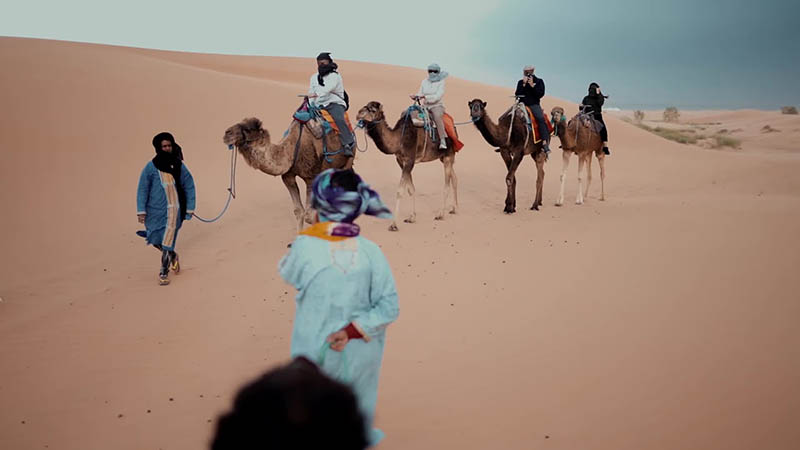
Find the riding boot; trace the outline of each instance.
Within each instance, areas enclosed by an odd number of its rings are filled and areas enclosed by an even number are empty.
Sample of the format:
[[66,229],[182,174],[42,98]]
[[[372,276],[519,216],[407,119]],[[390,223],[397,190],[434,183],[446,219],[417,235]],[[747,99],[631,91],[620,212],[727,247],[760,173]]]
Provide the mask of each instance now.
[[166,285],[170,282],[168,278],[171,260],[170,251],[163,249],[161,259],[161,267],[159,275],[159,285]]

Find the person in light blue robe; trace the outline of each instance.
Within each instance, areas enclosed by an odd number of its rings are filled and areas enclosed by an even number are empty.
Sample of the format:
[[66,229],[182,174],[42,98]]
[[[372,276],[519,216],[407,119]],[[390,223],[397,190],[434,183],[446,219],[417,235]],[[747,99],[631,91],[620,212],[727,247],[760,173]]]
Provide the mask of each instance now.
[[140,175],[137,192],[137,214],[139,222],[145,225],[146,231],[136,233],[145,238],[148,244],[152,245],[162,252],[161,267],[159,274],[159,281],[161,285],[169,284],[168,274],[171,268],[176,274],[180,269],[178,258],[175,248],[178,233],[184,220],[190,220],[196,204],[196,198],[194,180],[189,170],[182,162],[182,150],[170,133],[163,132],[153,137],[153,145],[156,151],[156,156],[146,164]]
[[383,432],[372,427],[377,399],[378,381],[388,325],[397,319],[399,311],[397,290],[389,263],[378,246],[360,235],[360,228],[352,222],[362,213],[390,219],[391,214],[375,192],[369,188],[353,170],[329,169],[318,176],[313,183],[311,207],[317,211],[318,223],[297,235],[288,253],[280,260],[279,271],[283,279],[297,289],[295,318],[291,343],[291,357],[303,356],[317,363],[325,373],[352,387],[365,417],[371,446],[383,439]]

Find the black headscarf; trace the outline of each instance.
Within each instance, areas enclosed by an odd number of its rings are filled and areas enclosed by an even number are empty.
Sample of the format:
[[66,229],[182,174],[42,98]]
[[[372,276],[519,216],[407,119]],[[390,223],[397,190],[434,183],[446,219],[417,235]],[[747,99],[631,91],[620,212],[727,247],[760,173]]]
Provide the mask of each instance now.
[[[180,213],[179,222],[183,220],[186,214],[187,207],[186,202],[186,194],[182,186],[181,181],[182,160],[183,158],[181,147],[176,143],[172,134],[168,132],[161,132],[154,137],[152,142],[157,155],[151,160],[155,166],[159,171],[171,174],[174,179],[180,206]],[[161,148],[161,143],[165,140],[171,141],[172,147],[172,153],[164,152]]]
[[317,61],[326,60],[331,61],[328,64],[318,67],[318,75],[317,79],[320,86],[324,86],[323,78],[327,75],[334,72],[338,69],[338,65],[331,59],[330,53],[326,52],[323,52],[318,55],[316,59]]

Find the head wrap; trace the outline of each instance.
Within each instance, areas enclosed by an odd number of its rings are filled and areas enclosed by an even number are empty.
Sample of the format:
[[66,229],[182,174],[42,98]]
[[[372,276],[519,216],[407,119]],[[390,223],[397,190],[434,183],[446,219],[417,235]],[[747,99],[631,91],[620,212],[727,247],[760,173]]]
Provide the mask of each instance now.
[[[443,80],[449,76],[449,72],[443,72],[438,64],[432,62],[427,68],[428,72],[428,79],[432,82],[437,82]],[[435,73],[431,73],[430,71],[435,71]]]
[[[172,134],[168,132],[162,132],[153,137],[152,144],[157,155],[151,160],[155,167],[162,172],[169,173],[174,178],[176,189],[178,194],[181,214],[178,220],[183,220],[186,213],[186,196],[181,184],[181,179],[182,161],[183,157],[181,147],[176,143]],[[171,141],[172,147],[172,153],[165,152],[161,148],[161,143],[165,140]]]
[[527,72],[535,72],[535,66],[531,65],[526,65],[523,69],[523,74],[525,74]]
[[351,223],[362,214],[372,215],[381,218],[392,218],[392,214],[388,208],[381,200],[378,194],[373,190],[352,170],[344,170],[328,169],[319,174],[315,179],[312,186],[312,192],[311,207],[317,211],[321,221],[327,221]]
[[321,52],[316,59],[317,61],[326,60],[330,61],[327,65],[318,66],[318,74],[317,79],[320,86],[324,86],[324,77],[329,74],[337,71],[338,66],[332,59],[329,52]]

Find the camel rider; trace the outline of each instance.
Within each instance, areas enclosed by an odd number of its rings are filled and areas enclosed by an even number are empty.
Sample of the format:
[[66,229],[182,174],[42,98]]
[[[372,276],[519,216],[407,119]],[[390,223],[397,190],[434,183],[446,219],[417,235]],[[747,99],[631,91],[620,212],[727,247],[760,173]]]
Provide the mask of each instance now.
[[588,95],[583,98],[581,108],[584,112],[591,113],[595,119],[603,124],[603,127],[601,131],[601,136],[603,143],[603,151],[606,155],[610,155],[610,151],[608,147],[608,139],[607,128],[603,120],[602,113],[602,107],[607,96],[603,95],[598,84],[593,81],[589,86],[588,91]]
[[535,69],[533,65],[524,66],[523,73],[523,78],[519,80],[516,88],[515,95],[521,97],[521,102],[530,108],[538,125],[542,141],[543,149],[548,155],[550,151],[549,145],[550,135],[540,103],[541,98],[545,95],[545,84],[543,80],[534,75]]
[[329,112],[333,118],[339,131],[339,136],[342,144],[343,152],[346,156],[353,156],[354,137],[345,118],[345,112],[347,105],[342,77],[337,71],[338,65],[333,62],[328,52],[322,52],[317,57],[318,73],[311,76],[308,96],[312,104]]
[[443,72],[438,64],[433,63],[428,66],[428,77],[422,81],[417,95],[411,95],[411,99],[423,99],[428,110],[437,127],[439,139],[439,149],[443,150],[447,149],[446,132],[443,121],[443,117],[445,112],[445,107],[443,101],[443,96],[445,92],[445,79],[450,74]]

